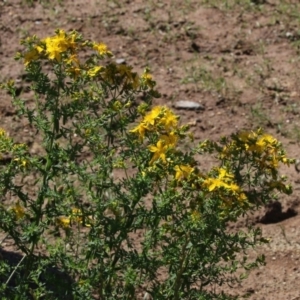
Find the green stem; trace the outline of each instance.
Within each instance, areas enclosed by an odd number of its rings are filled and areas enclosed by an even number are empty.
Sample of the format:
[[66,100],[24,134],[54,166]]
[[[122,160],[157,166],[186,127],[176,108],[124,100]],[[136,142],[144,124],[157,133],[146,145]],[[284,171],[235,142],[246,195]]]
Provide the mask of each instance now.
[[[53,151],[53,147],[56,135],[59,130],[59,103],[60,85],[60,81],[57,85],[57,96],[55,96],[55,101],[54,110],[49,111],[52,113],[52,132],[48,141],[47,139],[47,147],[46,145],[47,153],[46,165],[43,174],[43,179],[42,184],[37,198],[36,205],[37,203],[36,212],[36,226],[38,227],[43,217],[42,210],[44,203],[45,196],[45,192],[48,187],[48,183],[50,179],[51,170],[53,163],[51,158],[51,154]],[[29,257],[31,258],[35,248],[38,242],[39,238],[35,238],[31,245],[30,253]],[[31,259],[27,260],[31,262]]]
[[189,242],[188,236],[186,234],[185,238],[185,242],[182,248],[182,253],[180,261],[179,269],[176,275],[176,278],[174,286],[174,300],[179,300],[179,291],[181,286],[182,276],[183,273],[185,269],[185,263],[188,256],[187,253],[187,246]]

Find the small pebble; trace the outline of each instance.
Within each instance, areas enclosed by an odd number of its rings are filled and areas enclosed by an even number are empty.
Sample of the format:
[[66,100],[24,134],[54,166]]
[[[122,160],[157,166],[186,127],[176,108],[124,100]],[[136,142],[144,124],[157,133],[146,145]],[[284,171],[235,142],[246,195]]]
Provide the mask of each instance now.
[[116,59],[116,64],[126,64],[126,60],[122,58],[118,58],[120,59]]
[[181,100],[176,102],[172,105],[176,108],[179,109],[196,110],[205,110],[205,108],[202,104],[192,101]]

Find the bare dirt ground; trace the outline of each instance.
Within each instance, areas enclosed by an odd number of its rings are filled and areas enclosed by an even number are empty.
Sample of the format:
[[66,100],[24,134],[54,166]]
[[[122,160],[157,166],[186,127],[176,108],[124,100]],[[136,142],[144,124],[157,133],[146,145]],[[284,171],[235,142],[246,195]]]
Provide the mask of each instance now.
[[[299,152],[300,130],[300,88],[299,84],[300,70],[299,56],[300,38],[300,5],[298,0],[172,0],[98,0],[32,1],[26,0],[0,0],[0,81],[15,79],[19,84],[21,95],[30,96],[22,79],[23,65],[13,59],[16,52],[21,50],[20,39],[35,34],[41,38],[52,35],[56,28],[80,31],[85,38],[106,43],[117,59],[123,59],[138,71],[149,65],[162,97],[155,102],[172,107],[180,100],[194,101],[202,105],[200,110],[174,109],[184,123],[189,123],[197,140],[214,139],[233,133],[239,129],[254,129],[260,126],[283,142],[290,157],[297,158]],[[300,229],[299,201],[300,176],[293,168],[281,171],[289,176],[294,188],[293,196],[281,199],[282,209],[277,205],[267,208],[251,217],[254,223],[261,227],[266,237],[272,238],[269,244],[248,254],[265,253],[267,265],[253,271],[241,285],[232,288],[230,292],[252,300],[300,299]],[[0,114],[0,124],[18,142],[28,143],[32,152],[37,152],[39,148],[34,132],[19,121],[10,102],[10,96],[1,91]]]

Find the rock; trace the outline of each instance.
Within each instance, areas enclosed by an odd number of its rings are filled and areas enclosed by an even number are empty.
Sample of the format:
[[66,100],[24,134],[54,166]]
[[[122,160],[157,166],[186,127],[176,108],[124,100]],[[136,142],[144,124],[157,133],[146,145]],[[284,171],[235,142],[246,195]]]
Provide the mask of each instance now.
[[117,59],[115,60],[116,62],[116,64],[126,64],[126,60],[122,58]]
[[194,110],[205,110],[205,108],[202,104],[192,101],[181,100],[176,102],[172,105],[177,109],[181,109]]

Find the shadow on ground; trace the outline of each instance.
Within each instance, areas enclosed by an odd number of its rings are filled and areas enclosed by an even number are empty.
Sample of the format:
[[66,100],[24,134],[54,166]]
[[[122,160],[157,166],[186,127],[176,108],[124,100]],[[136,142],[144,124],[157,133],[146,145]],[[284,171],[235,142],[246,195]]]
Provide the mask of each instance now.
[[[0,263],[1,269],[0,276],[0,280],[5,288],[1,292],[1,299],[22,299],[20,298],[15,298],[17,294],[28,299],[36,300],[36,296],[31,293],[31,291],[35,290],[40,286],[44,286],[44,291],[38,299],[42,300],[46,299],[49,300],[56,299],[73,300],[72,291],[72,285],[73,281],[71,277],[56,266],[52,266],[45,260],[36,259],[33,263],[37,265],[35,269],[36,274],[27,274],[26,265],[28,262],[24,256],[18,253],[4,250],[5,249],[0,249],[0,257],[1,261]],[[15,284],[22,282],[22,291],[20,291],[20,287]],[[40,261],[40,266],[38,266],[38,261]],[[23,289],[27,286],[26,290]]]

